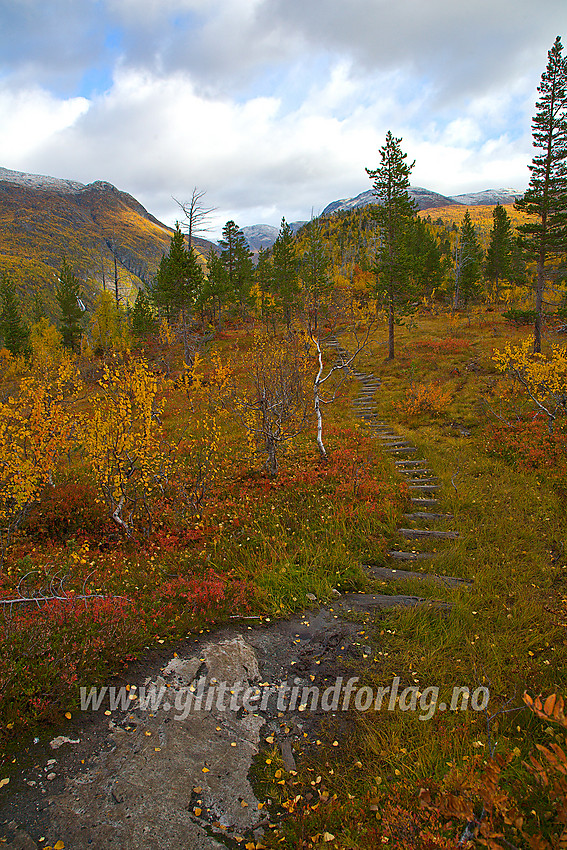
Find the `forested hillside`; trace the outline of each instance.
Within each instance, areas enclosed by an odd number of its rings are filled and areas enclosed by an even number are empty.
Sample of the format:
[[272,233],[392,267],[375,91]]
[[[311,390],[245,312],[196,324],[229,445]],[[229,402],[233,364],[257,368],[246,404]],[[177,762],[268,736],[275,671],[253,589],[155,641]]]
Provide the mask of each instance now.
[[31,184],[20,173],[3,171],[0,175],[0,265],[2,272],[8,275],[20,297],[24,313],[31,317],[31,306],[39,300],[45,313],[54,318],[57,314],[54,296],[58,273],[64,257],[81,281],[84,303],[91,308],[99,291],[105,287],[114,291],[117,279],[119,292],[123,298],[134,298],[138,287],[151,281],[169,244],[171,231],[152,216],[131,196],[102,181],[85,186],[77,184],[61,189],[65,182],[41,178]]

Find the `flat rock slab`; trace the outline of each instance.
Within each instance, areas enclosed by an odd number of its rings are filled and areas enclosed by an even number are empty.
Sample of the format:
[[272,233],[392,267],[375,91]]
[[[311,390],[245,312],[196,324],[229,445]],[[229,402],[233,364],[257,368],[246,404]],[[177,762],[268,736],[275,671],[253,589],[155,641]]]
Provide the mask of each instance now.
[[398,531],[402,536],[408,539],[429,539],[454,540],[461,538],[458,532],[450,531],[440,531],[428,529],[417,529],[399,528]]
[[[325,689],[341,678],[346,682],[367,656],[366,638],[358,636],[360,625],[340,615],[355,609],[352,594],[315,611],[267,625],[219,628],[214,634],[194,636],[172,648],[151,650],[144,659],[130,665],[127,680],[108,682],[118,688],[128,683],[131,691],[123,691],[126,705],[110,706],[108,692],[98,708],[74,712],[74,719],[51,733],[56,749],[47,742],[31,743],[19,753],[9,783],[0,794],[0,845],[9,850],[34,850],[61,840],[68,850],[181,850],[214,850],[260,840],[266,821],[266,809],[260,809],[248,777],[253,760],[266,738],[272,736],[288,764],[292,764],[294,746],[322,737],[321,723],[329,720],[328,710],[320,706],[302,711],[288,703],[292,686]],[[261,703],[245,704],[244,695],[258,691]],[[228,686],[219,705],[220,685]],[[196,702],[202,681],[203,695],[199,706]],[[288,689],[280,708],[282,685]]]
[[454,519],[454,514],[444,513],[422,512],[416,511],[418,512],[408,513],[404,514],[404,518],[413,521],[424,521],[428,522],[445,520],[449,521]]
[[374,566],[370,564],[361,564],[373,577],[386,581],[411,580],[413,579],[425,582],[432,582],[452,587],[467,586],[471,585],[471,582],[457,577],[439,575],[430,573],[410,571],[405,570]]
[[391,550],[386,554],[394,560],[405,561],[410,561],[427,560],[435,557],[437,553],[431,552],[408,552],[396,550]]
[[370,594],[352,594],[340,602],[343,607],[354,612],[365,613],[371,613],[378,610],[385,610],[397,607],[415,607],[419,605],[425,605],[446,610],[451,607],[450,603],[446,603],[441,601],[428,599],[416,596],[402,595]]
[[426,459],[414,459],[410,460],[395,461],[395,467],[414,467],[421,466],[427,463]]

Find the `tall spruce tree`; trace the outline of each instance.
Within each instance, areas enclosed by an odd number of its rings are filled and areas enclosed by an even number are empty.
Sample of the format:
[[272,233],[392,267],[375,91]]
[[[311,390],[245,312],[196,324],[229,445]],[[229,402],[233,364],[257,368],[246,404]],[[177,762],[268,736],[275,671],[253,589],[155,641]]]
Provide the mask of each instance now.
[[548,55],[548,62],[538,87],[539,97],[536,103],[537,112],[532,121],[533,145],[538,151],[529,167],[531,174],[528,190],[516,204],[516,208],[537,219],[522,225],[518,228],[524,248],[536,262],[536,280],[535,295],[536,317],[534,327],[534,352],[541,352],[542,330],[542,313],[545,289],[550,272],[550,260],[565,251],[567,240],[567,60],[562,56],[562,40],[558,35]]
[[493,208],[493,225],[489,235],[489,241],[484,268],[485,278],[492,283],[492,294],[496,299],[500,296],[502,280],[510,280],[512,275],[513,240],[511,219],[502,205],[498,204]]
[[189,349],[188,332],[188,324],[189,316],[201,293],[204,285],[204,274],[192,248],[186,246],[185,238],[178,223],[172,236],[168,254],[162,257],[153,294],[158,304],[165,307],[169,314],[176,314],[181,313],[183,343],[185,363],[191,362],[192,356]]
[[135,303],[131,314],[132,328],[135,335],[139,337],[143,337],[155,331],[156,327],[156,323],[149,299],[144,290],[141,287],[138,291]]
[[229,299],[229,290],[227,272],[219,254],[211,247],[207,256],[207,263],[208,273],[200,302],[204,305],[210,302],[213,319],[217,321],[217,327],[220,332],[222,324],[222,309]]
[[83,315],[80,305],[81,286],[80,282],[69,266],[64,258],[61,266],[58,285],[56,291],[56,297],[61,313],[60,328],[62,336],[63,346],[76,351],[79,347],[83,329],[82,325]]
[[306,249],[301,258],[300,275],[304,289],[309,330],[313,334],[317,333],[318,328],[319,312],[323,302],[332,289],[332,284],[329,273],[330,261],[323,242],[319,220],[312,220],[308,228]]
[[395,355],[394,330],[397,312],[407,306],[413,294],[411,283],[410,271],[404,237],[408,222],[415,216],[416,206],[408,194],[409,176],[415,164],[415,160],[411,165],[406,162],[407,154],[402,152],[400,145],[402,139],[394,137],[392,133],[388,131],[385,144],[380,150],[380,164],[376,170],[365,169],[369,177],[374,180],[373,191],[379,204],[375,207],[375,216],[380,232],[380,243],[374,268],[376,275],[376,292],[385,301],[388,312],[388,358],[393,359]]
[[14,355],[25,354],[29,349],[29,330],[23,321],[20,313],[13,285],[7,276],[3,275],[0,281],[0,334],[4,347]]
[[252,256],[245,236],[233,220],[229,220],[225,225],[222,232],[222,239],[218,241],[221,248],[221,259],[226,271],[228,296],[235,302],[239,304],[242,314],[250,302],[250,293],[252,281],[253,269]]
[[467,208],[461,226],[458,231],[455,249],[455,276],[454,309],[464,306],[479,295],[482,269],[482,253],[473,222]]
[[431,229],[430,224],[418,217],[409,220],[405,232],[406,249],[408,256],[410,274],[412,278],[415,293],[429,298],[433,297],[434,292],[442,286],[445,269],[444,259],[438,241]]
[[275,292],[281,304],[283,319],[290,330],[293,310],[297,304],[299,296],[298,263],[296,252],[294,235],[289,224],[282,218],[279,234],[272,248],[272,260]]
[[259,307],[262,318],[266,323],[267,332],[271,323],[274,332],[275,334],[276,307],[273,266],[268,250],[261,248],[258,254],[256,266],[254,270],[254,280],[257,288],[259,303]]

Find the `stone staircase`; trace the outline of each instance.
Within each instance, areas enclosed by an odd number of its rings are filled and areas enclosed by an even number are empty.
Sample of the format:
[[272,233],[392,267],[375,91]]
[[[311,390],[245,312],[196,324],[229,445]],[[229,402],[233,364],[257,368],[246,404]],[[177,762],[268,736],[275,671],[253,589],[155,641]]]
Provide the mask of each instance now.
[[[380,385],[380,380],[372,374],[351,369],[350,373],[359,383],[359,392],[353,403],[356,416],[361,419],[373,430],[383,450],[391,455],[396,469],[406,480],[410,494],[411,511],[403,515],[405,519],[416,526],[397,528],[401,540],[432,546],[424,551],[416,551],[410,545],[388,551],[387,555],[392,564],[405,563],[429,564],[438,556],[437,546],[461,539],[457,530],[437,528],[438,524],[449,523],[455,518],[452,514],[439,511],[439,503],[442,491],[441,483],[429,466],[426,458],[420,457],[417,447],[378,416],[377,408],[374,397]],[[437,574],[424,570],[412,571],[368,563],[363,563],[368,575],[385,583],[412,580],[431,583],[451,588],[468,587],[471,583],[461,578]],[[373,598],[368,600],[368,608],[387,608],[397,605],[435,604],[439,607],[450,607],[445,603],[414,596],[389,596],[377,594],[363,594]],[[345,362],[350,358],[348,353],[334,337],[328,344],[336,351],[339,362]]]

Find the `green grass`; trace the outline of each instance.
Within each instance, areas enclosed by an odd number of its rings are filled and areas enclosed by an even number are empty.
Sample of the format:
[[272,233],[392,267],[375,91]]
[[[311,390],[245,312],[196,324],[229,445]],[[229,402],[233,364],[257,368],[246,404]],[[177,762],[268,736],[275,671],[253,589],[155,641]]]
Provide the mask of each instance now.
[[[470,588],[448,589],[413,581],[390,584],[386,592],[408,592],[452,601],[453,607],[446,616],[425,608],[401,609],[385,613],[367,625],[378,662],[362,680],[375,688],[400,675],[403,684],[436,685],[447,702],[455,685],[488,686],[491,698],[486,712],[438,712],[429,721],[407,711],[352,713],[348,735],[341,738],[340,754],[330,748],[307,752],[299,778],[305,784],[309,770],[326,774],[338,797],[329,823],[336,847],[374,847],[385,837],[390,847],[426,846],[407,832],[397,834],[388,819],[411,823],[419,835],[426,827],[417,801],[419,788],[460,789],[479,800],[478,782],[491,749],[514,754],[501,785],[520,803],[524,821],[522,834],[512,826],[506,827],[508,841],[518,847],[527,847],[527,836],[540,832],[550,837],[562,831],[554,816],[556,805],[522,764],[540,743],[565,741],[561,726],[546,726],[523,707],[522,692],[550,694],[567,690],[566,598],[567,594],[565,547],[567,527],[562,494],[539,472],[520,472],[486,450],[486,428],[490,426],[489,414],[481,401],[499,382],[491,363],[492,348],[501,333],[517,337],[523,332],[504,328],[500,319],[452,326],[445,317],[418,319],[418,331],[399,333],[398,359],[386,362],[382,345],[362,355],[361,367],[382,378],[376,397],[379,415],[417,446],[442,484],[440,511],[454,514],[455,520],[438,527],[458,529],[462,539],[448,542],[405,541],[403,548],[421,551],[437,548],[436,560],[400,567],[461,577],[474,582]],[[453,395],[446,411],[405,417],[402,403],[412,380],[449,384]],[[274,848],[284,835],[284,846],[316,846],[307,834],[316,834],[321,825],[320,814],[304,801],[299,815],[286,821],[266,845]],[[461,350],[435,353],[415,342],[419,339],[442,341],[448,337],[467,342]],[[444,846],[453,847],[465,824],[453,827]],[[334,783],[326,765],[333,763],[341,781]],[[472,433],[465,437],[453,425],[456,421]],[[367,801],[373,797],[377,801],[373,811]],[[434,829],[442,836],[442,822]]]

